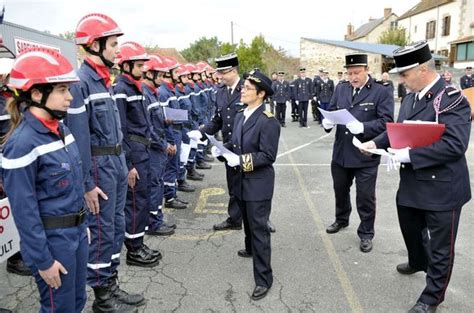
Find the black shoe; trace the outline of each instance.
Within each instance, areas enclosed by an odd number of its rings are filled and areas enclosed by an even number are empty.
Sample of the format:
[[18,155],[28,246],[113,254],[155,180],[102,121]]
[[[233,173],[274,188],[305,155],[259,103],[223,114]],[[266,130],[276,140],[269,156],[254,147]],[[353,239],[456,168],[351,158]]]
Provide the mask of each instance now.
[[189,202],[181,199],[181,198],[176,197],[176,200],[181,203],[187,205],[189,204]]
[[32,276],[32,272],[30,268],[26,266],[22,258],[20,253],[17,253],[7,259],[7,264],[6,268],[8,273],[16,274],[22,276]]
[[159,260],[161,260],[163,256],[161,252],[159,250],[155,250],[150,248],[145,244],[143,244],[142,248],[148,253],[154,257],[155,257]]
[[329,226],[326,230],[327,233],[331,234],[339,232],[342,228],[344,228],[348,226],[348,224],[338,223],[339,222],[335,222]]
[[424,303],[420,301],[419,301],[407,312],[410,313],[432,313],[436,312],[437,308],[437,306],[433,305],[429,305]]
[[286,126],[284,122],[283,124],[282,122],[281,127],[285,128]]
[[159,228],[154,230],[150,230],[150,229],[145,231],[146,234],[152,236],[169,236],[175,233],[175,232],[174,228],[172,228],[164,224],[162,224]]
[[269,220],[267,222],[267,226],[270,232],[272,233],[276,232],[276,229],[273,223]]
[[171,222],[167,221],[168,222],[162,222],[164,223],[160,226],[164,226],[169,228],[176,229],[177,227],[176,223]]
[[178,191],[187,192],[193,192],[197,189],[193,186],[192,186],[189,184],[184,180],[182,181],[178,181],[178,185],[177,189]]
[[203,161],[198,161],[196,164],[196,169],[211,169],[212,167],[212,166],[208,164]]
[[203,161],[206,162],[212,162],[214,161],[214,157],[205,153],[204,152]]
[[237,253],[237,254],[239,257],[248,258],[252,257],[252,254],[248,252],[246,251],[248,250],[243,249],[241,251],[240,249]]
[[407,263],[403,263],[399,264],[396,266],[396,270],[401,274],[406,275],[410,275],[420,271],[422,271],[423,270],[416,269],[411,267],[408,262]]
[[119,287],[118,280],[116,277],[111,280],[110,289],[112,297],[114,297],[119,302],[123,303],[127,305],[139,306],[145,304],[145,299],[143,295],[139,294],[130,294]]
[[199,174],[193,167],[192,169],[188,169],[187,172],[186,178],[190,180],[201,181],[203,180],[204,174],[199,175]]
[[119,301],[116,297],[114,297],[111,290],[111,286],[105,286],[103,287],[97,287],[93,288],[94,293],[95,297],[92,307],[92,311],[95,313],[113,312],[114,313],[136,313],[137,309],[135,306],[129,305]]
[[264,287],[260,286],[256,286],[251,296],[251,299],[254,300],[259,300],[265,297],[267,294],[269,290],[269,288]]
[[373,247],[372,240],[370,239],[361,239],[360,246],[360,250],[365,253],[367,253],[371,251]]
[[158,266],[159,262],[158,258],[153,256],[149,253],[142,247],[136,251],[128,251],[126,255],[126,264],[131,266],[148,267],[153,267]]
[[215,231],[228,230],[240,230],[242,229],[242,225],[240,224],[232,224],[227,220],[226,220],[221,223],[217,224],[214,225],[213,228]]
[[171,199],[165,201],[165,208],[178,209],[186,209],[187,207],[188,206],[181,202],[180,202],[176,199],[175,198],[171,198]]

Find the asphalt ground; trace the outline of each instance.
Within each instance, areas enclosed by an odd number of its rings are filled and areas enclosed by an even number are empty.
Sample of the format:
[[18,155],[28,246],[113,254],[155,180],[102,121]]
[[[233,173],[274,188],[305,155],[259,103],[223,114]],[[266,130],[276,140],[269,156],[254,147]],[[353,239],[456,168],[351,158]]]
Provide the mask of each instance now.
[[[290,122],[287,112],[287,127],[282,129],[276,169],[276,183],[271,219],[278,230],[272,236],[272,261],[274,284],[267,297],[259,301],[252,301],[249,297],[254,287],[252,260],[237,257],[237,251],[244,247],[243,231],[213,232],[212,226],[226,218],[227,195],[224,164],[215,161],[211,170],[201,170],[206,176],[203,182],[190,182],[198,188],[195,193],[180,193],[180,197],[191,202],[188,210],[166,210],[167,217],[176,221],[178,225],[175,235],[168,237],[146,237],[146,242],[150,247],[160,249],[164,255],[160,265],[152,269],[130,267],[125,264],[125,247],[122,254],[122,264],[119,268],[121,287],[127,291],[143,293],[147,299],[147,304],[139,308],[141,312],[406,312],[415,303],[425,284],[425,274],[421,272],[408,276],[398,274],[394,266],[407,260],[407,255],[397,220],[395,197],[398,184],[398,172],[387,172],[385,166],[380,166],[377,184],[377,213],[373,251],[367,254],[360,252],[356,231],[360,220],[355,210],[351,216],[350,226],[336,234],[326,235],[325,228],[334,221],[334,199],[330,166],[334,132],[328,135],[313,121],[308,122],[309,128],[299,128],[297,123]],[[445,301],[439,307],[437,312],[474,312],[474,234],[474,204],[472,200],[463,208],[457,240],[455,265]],[[0,269],[0,307],[22,312],[37,312],[39,307],[36,286],[33,279],[8,274],[3,263]],[[470,171],[474,174],[474,135],[467,154]],[[92,296],[86,305],[86,312],[91,312]],[[352,202],[355,209],[355,191],[353,186]]]

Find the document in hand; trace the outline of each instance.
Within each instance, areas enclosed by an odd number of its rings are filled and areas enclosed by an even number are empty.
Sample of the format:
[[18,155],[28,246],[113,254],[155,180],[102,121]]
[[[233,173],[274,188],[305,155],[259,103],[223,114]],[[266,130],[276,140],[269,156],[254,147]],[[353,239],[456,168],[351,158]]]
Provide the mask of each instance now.
[[346,109],[342,109],[334,111],[327,111],[320,108],[318,108],[324,117],[325,118],[336,124],[345,125],[349,123],[358,120]]
[[426,146],[440,140],[445,128],[445,124],[427,123],[422,121],[418,122],[414,121],[399,123],[387,123],[387,131],[391,148],[400,149],[407,147],[414,148]]
[[168,107],[164,107],[164,114],[166,119],[169,119],[175,121],[187,121],[188,119],[188,111],[186,110],[179,109],[175,109]]

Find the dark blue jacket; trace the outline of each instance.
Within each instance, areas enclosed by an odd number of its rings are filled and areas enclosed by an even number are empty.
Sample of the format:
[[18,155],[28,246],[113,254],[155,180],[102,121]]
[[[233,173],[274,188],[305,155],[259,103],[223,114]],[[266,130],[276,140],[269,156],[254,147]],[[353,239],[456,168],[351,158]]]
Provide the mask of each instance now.
[[271,200],[273,196],[275,176],[274,170],[272,165],[276,161],[280,132],[280,124],[271,113],[265,111],[265,105],[262,105],[256,109],[244,124],[244,116],[242,112],[237,113],[236,117],[231,142],[225,145],[235,153],[241,156],[241,166],[232,168],[240,175],[232,175],[234,196],[245,201],[256,201]]
[[465,89],[467,88],[474,87],[474,75],[469,76],[465,75],[460,78],[460,85],[461,89]]
[[151,140],[151,122],[144,99],[144,96],[138,88],[127,76],[119,75],[114,89],[116,103],[120,113],[121,127],[123,135],[123,147],[128,169],[130,170],[135,167],[135,164],[145,161],[149,159],[149,153],[148,146],[143,143],[130,139],[130,136],[139,136]]
[[[397,196],[397,203],[401,205],[426,210],[443,211],[462,208],[460,207],[471,199],[471,189],[468,169],[465,156],[469,141],[471,128],[470,107],[466,98],[462,97],[460,91],[452,87],[446,87],[443,79],[439,79],[423,98],[416,102],[414,109],[415,93],[411,93],[406,96],[400,108],[398,123],[407,120],[436,121],[436,116],[433,104],[437,95],[442,95],[440,107],[441,111],[456,101],[460,101],[458,105],[439,115],[439,123],[445,125],[446,129],[440,140],[428,146],[411,149],[409,153],[411,162],[400,166],[400,181]],[[390,146],[387,133],[385,132],[373,140],[379,148],[386,148]]]
[[277,80],[272,83],[272,88],[274,92],[274,94],[272,97],[273,101],[277,103],[285,103],[285,102],[290,100],[290,84],[285,80],[281,81]]
[[[92,168],[91,145],[96,146],[115,146],[122,143],[123,136],[122,134],[118,109],[113,98],[113,92],[112,88],[107,88],[103,80],[91,66],[85,61],[81,66],[77,73],[81,81],[70,85],[70,91],[73,97],[67,116],[64,121],[74,135],[81,154],[81,158],[83,162],[83,173],[85,181],[85,187],[87,192],[95,188],[96,186],[92,178],[93,177]],[[109,156],[100,156],[101,159]]]
[[81,165],[81,157],[73,136],[67,127],[60,123],[60,132],[64,139],[53,133],[48,129],[33,115],[29,111],[25,111],[23,120],[7,141],[4,147],[2,163],[4,187],[8,196],[15,221],[21,240],[21,249],[24,260],[29,264],[31,263],[40,270],[45,270],[52,266],[54,259],[49,246],[48,237],[66,237],[72,231],[78,231],[70,228],[58,228],[45,230],[40,217],[76,214],[84,207],[84,184]]
[[295,100],[298,101],[309,101],[313,96],[313,83],[311,79],[307,77],[303,79],[303,78],[300,77],[294,81],[295,89]]
[[330,79],[328,79],[325,83],[323,79],[319,79],[316,83],[316,80],[314,86],[315,87],[314,94],[321,103],[330,103],[332,96],[334,92],[334,82]]
[[152,138],[151,148],[160,151],[165,151],[168,145],[167,138],[170,137],[173,143],[172,134],[168,127],[166,126],[164,116],[160,104],[159,106],[157,89],[148,85],[144,83],[142,84],[144,99],[144,104],[147,109],[151,125],[151,140]]
[[[390,86],[384,86],[369,78],[368,81],[352,101],[353,88],[349,82],[339,84],[330,103],[329,110],[347,109],[356,119],[364,124],[364,133],[356,136],[362,142],[371,140],[385,131],[387,122],[393,122],[394,106],[394,100]],[[332,161],[344,167],[355,168],[377,166],[380,161],[380,157],[370,156],[363,155],[352,143],[354,135],[347,129],[345,125],[337,125],[332,157]]]
[[227,86],[223,84],[219,86],[216,96],[216,103],[217,105],[216,112],[211,121],[204,126],[201,130],[202,134],[206,133],[212,135],[216,134],[220,129],[222,132],[224,144],[231,139],[233,128],[235,114],[245,106],[240,100],[241,92],[241,87],[244,80],[240,80],[229,99],[228,97]]

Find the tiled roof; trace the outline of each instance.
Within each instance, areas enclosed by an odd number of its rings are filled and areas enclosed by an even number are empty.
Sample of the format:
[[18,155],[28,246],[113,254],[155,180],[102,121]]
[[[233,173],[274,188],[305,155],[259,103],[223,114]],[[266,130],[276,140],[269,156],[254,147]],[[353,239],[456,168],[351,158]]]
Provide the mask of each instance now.
[[410,17],[437,7],[441,6],[452,2],[456,0],[423,0],[402,15],[397,19],[400,20]]

